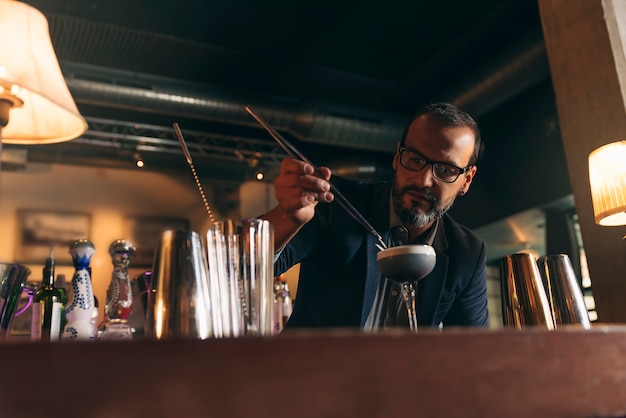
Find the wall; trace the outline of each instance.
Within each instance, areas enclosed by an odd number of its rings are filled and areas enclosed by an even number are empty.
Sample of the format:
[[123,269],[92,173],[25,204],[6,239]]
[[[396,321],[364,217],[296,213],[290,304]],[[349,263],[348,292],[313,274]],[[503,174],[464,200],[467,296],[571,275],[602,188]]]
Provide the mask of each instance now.
[[555,93],[563,143],[583,241],[600,322],[626,322],[626,241],[622,240],[625,227],[603,227],[595,224],[589,183],[588,154],[599,146],[626,138],[626,84],[623,80],[626,69],[625,45],[626,41],[626,3],[621,0],[592,0],[575,2],[567,0],[539,0],[543,28]]
[[[55,211],[85,212],[91,214],[91,229],[89,237],[97,250],[91,262],[94,292],[100,302],[100,320],[103,316],[103,304],[113,268],[107,249],[113,240],[129,238],[125,228],[125,221],[128,216],[185,218],[189,220],[191,229],[201,232],[206,230],[208,219],[198,191],[192,178],[184,175],[179,177],[141,170],[125,170],[52,164],[53,165],[29,163],[23,171],[4,171],[0,173],[0,250],[0,261],[14,262],[18,227],[16,214],[19,209],[42,209]],[[28,280],[40,280],[44,259],[38,264],[24,264],[32,270]],[[65,274],[69,280],[75,271],[72,266],[57,266],[57,273]],[[131,277],[151,268],[133,266],[131,258],[129,273]],[[207,197],[210,204],[212,197],[211,189],[206,189]]]

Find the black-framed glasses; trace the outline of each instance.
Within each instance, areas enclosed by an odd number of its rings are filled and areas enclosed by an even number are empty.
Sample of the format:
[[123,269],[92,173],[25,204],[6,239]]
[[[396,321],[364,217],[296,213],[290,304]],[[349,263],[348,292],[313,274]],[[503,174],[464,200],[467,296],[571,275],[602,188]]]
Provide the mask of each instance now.
[[399,148],[400,160],[401,165],[408,170],[418,172],[422,170],[429,163],[432,167],[432,173],[435,178],[446,183],[452,183],[456,181],[461,174],[465,174],[472,166],[471,164],[463,168],[458,167],[449,163],[434,161],[426,157],[415,150],[402,147]]

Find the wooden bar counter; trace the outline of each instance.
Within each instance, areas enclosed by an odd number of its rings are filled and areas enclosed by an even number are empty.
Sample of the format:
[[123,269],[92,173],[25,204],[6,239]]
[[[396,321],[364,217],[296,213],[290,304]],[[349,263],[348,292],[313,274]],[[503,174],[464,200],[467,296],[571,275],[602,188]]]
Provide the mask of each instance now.
[[596,326],[591,330],[450,330],[439,332],[366,334],[355,332],[293,333],[258,339],[185,340],[38,344],[6,342],[1,346],[0,417],[298,417],[626,417],[626,326]]

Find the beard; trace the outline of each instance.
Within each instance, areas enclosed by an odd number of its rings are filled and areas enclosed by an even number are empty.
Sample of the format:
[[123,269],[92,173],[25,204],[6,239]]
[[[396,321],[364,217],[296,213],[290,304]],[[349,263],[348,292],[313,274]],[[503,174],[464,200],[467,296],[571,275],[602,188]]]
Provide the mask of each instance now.
[[[445,201],[441,201],[431,193],[430,188],[421,188],[411,185],[401,188],[397,185],[397,180],[394,176],[393,182],[392,195],[392,201],[396,214],[403,225],[407,227],[422,228],[428,226],[438,218],[444,215],[453,205],[456,195]],[[424,194],[431,204],[429,208],[425,211],[419,206],[404,207],[403,199],[405,194],[410,191],[416,191]]]

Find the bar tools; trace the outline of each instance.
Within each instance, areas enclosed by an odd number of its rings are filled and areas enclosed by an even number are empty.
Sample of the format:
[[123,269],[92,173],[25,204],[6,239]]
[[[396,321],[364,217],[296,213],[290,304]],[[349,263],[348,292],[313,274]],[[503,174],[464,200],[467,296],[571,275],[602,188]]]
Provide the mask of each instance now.
[[240,271],[241,253],[240,232],[241,226],[234,220],[227,219],[223,221],[214,222],[209,228],[206,235],[207,249],[207,258],[209,269],[210,297],[212,302],[212,320],[216,337],[236,337],[243,336],[245,332],[244,311],[242,307],[244,291],[244,286]]
[[175,338],[185,338],[206,339],[214,336],[213,326],[211,320],[211,303],[209,295],[209,278],[204,245],[198,233],[194,231],[182,230],[163,230],[160,235],[157,243],[150,282],[150,291],[146,316],[145,331],[147,337],[158,339]]
[[173,126],[177,137],[182,149],[187,162],[191,170],[202,200],[208,215],[211,222],[215,221],[212,211],[209,205],[201,183],[194,166],[191,155],[189,151],[184,138],[181,130],[178,123],[174,123]]
[[502,310],[504,326],[519,329],[526,327],[541,327],[551,330],[555,328],[554,320],[537,263],[533,255],[526,253],[515,253],[502,258],[500,268],[501,274]]
[[577,325],[588,330],[591,326],[588,313],[584,301],[581,289],[574,272],[570,257],[566,254],[557,254],[540,257],[537,261],[553,316],[556,328],[566,325]]
[[274,244],[273,227],[267,220],[255,219],[245,219],[240,221],[230,220],[215,222],[207,231],[207,252],[213,320],[216,337],[263,336],[273,335],[273,327],[274,293],[273,289],[274,277],[273,272]]
[[[195,170],[191,156],[179,126],[174,122],[174,129],[191,170],[211,222],[206,238],[206,250],[195,232],[187,231],[189,241],[179,240],[171,233],[162,235],[153,266],[146,322],[146,333],[157,338],[164,336],[187,336],[199,338],[218,337],[258,336],[271,335],[273,314],[273,269],[274,247],[273,228],[269,221],[256,219],[216,221],[206,199],[201,183]],[[193,247],[183,259],[173,257],[172,253],[178,250],[185,251],[185,244]],[[177,275],[177,271],[172,265],[175,261],[186,273]],[[173,284],[172,275],[178,279],[178,284]],[[193,305],[192,313],[185,303]]]

